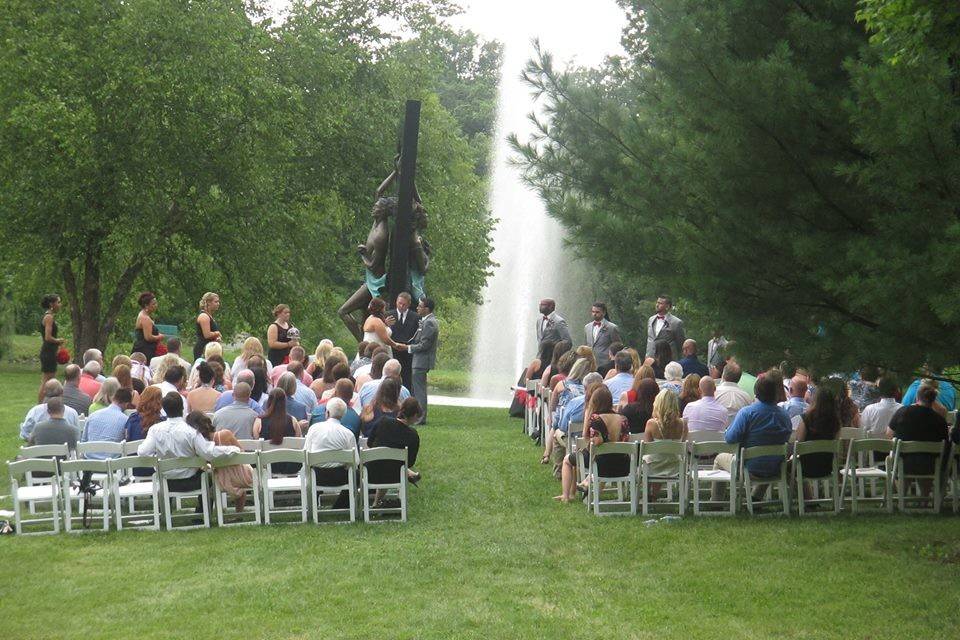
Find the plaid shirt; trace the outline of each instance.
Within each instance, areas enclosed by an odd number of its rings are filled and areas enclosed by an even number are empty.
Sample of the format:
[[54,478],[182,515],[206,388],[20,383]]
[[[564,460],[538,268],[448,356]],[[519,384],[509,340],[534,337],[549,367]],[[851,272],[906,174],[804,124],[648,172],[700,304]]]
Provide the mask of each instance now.
[[[109,406],[95,412],[88,417],[80,442],[102,441],[120,442],[124,440],[127,417],[123,410],[112,402]],[[85,458],[103,460],[114,456],[102,453],[89,453]]]

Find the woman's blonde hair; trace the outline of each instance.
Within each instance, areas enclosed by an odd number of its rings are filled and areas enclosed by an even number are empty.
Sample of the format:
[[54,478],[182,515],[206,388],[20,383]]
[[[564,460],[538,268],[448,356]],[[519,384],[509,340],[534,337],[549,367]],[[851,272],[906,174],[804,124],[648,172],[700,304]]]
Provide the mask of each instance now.
[[116,377],[107,377],[104,381],[92,400],[93,404],[109,405],[112,401],[115,394],[121,387],[120,383]]
[[242,347],[241,356],[245,363],[251,356],[255,355],[264,356],[264,349],[262,343],[257,337],[252,336],[244,340]]
[[112,370],[121,365],[127,365],[129,368],[132,364],[132,361],[130,357],[124,354],[119,354],[114,357],[111,363]]
[[282,303],[275,306],[273,310],[273,314],[276,318],[284,311],[290,310],[290,307],[287,305]]
[[204,348],[203,359],[207,360],[216,355],[223,357],[223,350],[222,345],[218,342],[208,342]]
[[678,439],[682,433],[682,421],[680,416],[678,398],[676,394],[671,390],[665,388],[660,391],[654,400],[652,416],[659,423],[661,435],[665,439]]
[[321,369],[323,368],[327,357],[331,354],[334,348],[333,342],[328,339],[322,339],[318,344],[315,350],[314,356],[315,358],[315,365]]
[[163,382],[167,371],[173,366],[180,366],[180,358],[175,354],[168,353],[162,357],[152,377],[153,383],[156,384]]
[[211,292],[206,292],[201,298],[199,303],[199,307],[201,311],[206,311],[208,306],[213,299],[219,298],[218,294]]
[[583,358],[587,360],[588,364],[588,370],[583,374],[585,375],[590,372],[593,372],[597,370],[597,363],[592,348],[585,345],[581,345],[574,350],[577,358]]
[[642,362],[639,355],[638,351],[631,347],[623,349],[628,353],[629,353],[633,364],[632,363],[631,374],[635,375],[641,366]]
[[688,375],[683,379],[680,397],[688,402],[694,400],[700,399],[699,385],[701,377],[699,374],[693,373]]
[[117,379],[121,387],[133,389],[131,370],[130,366],[126,364],[117,364],[112,371],[113,377]]
[[578,358],[572,367],[568,376],[568,379],[582,382],[583,378],[590,372],[589,368],[591,363],[585,358]]

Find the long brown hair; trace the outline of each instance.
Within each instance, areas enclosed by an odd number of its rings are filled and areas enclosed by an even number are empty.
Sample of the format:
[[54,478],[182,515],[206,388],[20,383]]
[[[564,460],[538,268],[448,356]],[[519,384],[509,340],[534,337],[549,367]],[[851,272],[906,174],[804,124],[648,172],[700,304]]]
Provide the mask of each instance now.
[[266,408],[264,413],[261,417],[261,439],[265,428],[269,432],[271,444],[278,445],[283,442],[285,429],[290,420],[286,410],[286,395],[282,389],[278,388],[274,388],[269,394]]
[[388,412],[398,411],[400,407],[399,401],[400,389],[400,384],[394,377],[385,377],[381,381],[374,398],[363,410],[363,414],[362,419],[368,422],[374,418],[376,408]]
[[137,411],[141,417],[141,425],[144,435],[146,435],[150,427],[159,422],[161,418],[162,400],[163,393],[158,386],[147,386],[141,394]]

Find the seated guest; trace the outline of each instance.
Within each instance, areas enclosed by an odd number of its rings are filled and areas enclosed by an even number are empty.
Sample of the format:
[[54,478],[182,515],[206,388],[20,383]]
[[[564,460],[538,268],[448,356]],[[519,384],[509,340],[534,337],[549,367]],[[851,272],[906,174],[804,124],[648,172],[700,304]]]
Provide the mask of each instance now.
[[779,407],[785,411],[790,420],[795,429],[799,422],[799,418],[809,409],[809,405],[804,399],[807,393],[807,385],[806,381],[798,377],[791,378],[790,389],[790,395],[787,400],[778,404]]
[[[95,362],[99,365],[99,371],[102,372],[104,368],[104,360],[102,352],[98,349],[94,348],[90,348],[85,351],[82,360],[85,368],[88,363]],[[96,380],[102,383],[105,378],[103,375],[97,374]],[[93,394],[88,394],[92,396]]]
[[[247,491],[253,487],[253,468],[248,464],[234,464],[214,468],[217,483],[222,490],[235,500],[235,508],[238,513],[244,511]],[[210,418],[200,411],[193,411],[186,417],[186,422],[203,434],[212,434],[212,440],[216,445],[234,447],[242,449],[236,436],[229,430],[214,431]]]
[[254,424],[258,416],[258,412],[253,410],[249,403],[250,385],[245,382],[238,382],[233,391],[232,403],[218,410],[214,414],[212,422],[213,426],[216,430],[226,429],[231,431],[239,439],[250,439],[258,436],[253,435]]
[[574,357],[571,363],[571,367],[577,359],[582,358],[587,359],[589,372],[593,372],[597,370],[597,360],[591,348],[585,345],[580,345],[573,350]]
[[91,398],[95,397],[101,386],[100,375],[102,368],[99,362],[95,360],[91,360],[85,364],[78,384],[79,390]]
[[[554,433],[558,446],[565,449],[566,445],[565,441],[568,436],[571,423],[583,423],[585,407],[589,403],[591,392],[591,385],[602,384],[603,380],[598,372],[590,372],[583,378],[584,394],[572,398],[561,411],[557,427]],[[583,432],[578,430],[573,433],[577,436]]]
[[158,387],[150,386],[145,389],[136,412],[128,416],[125,428],[125,440],[132,441],[143,439],[153,425],[166,419],[162,414],[162,393]]
[[[314,424],[307,434],[303,448],[308,452],[339,451],[357,451],[357,441],[356,434],[340,422],[348,409],[346,403],[338,397],[334,397],[325,405],[326,417],[323,421]],[[348,483],[348,471],[344,466],[333,463],[324,463],[313,468],[318,486],[342,486]],[[346,508],[349,504],[349,494],[345,489],[339,495],[333,506],[336,509]]]
[[709,376],[709,368],[697,359],[697,342],[689,338],[683,342],[682,348],[684,357],[679,362],[682,367],[684,376],[688,376],[695,373],[701,377]]
[[677,397],[681,393],[682,387],[683,367],[677,362],[669,362],[664,369],[664,383],[660,389],[670,389]]
[[119,381],[113,377],[109,377],[104,380],[99,391],[94,397],[90,406],[90,413],[91,415],[100,410],[107,407],[111,404],[114,395],[120,387]]
[[[687,433],[687,426],[680,413],[677,395],[670,388],[664,387],[658,394],[654,402],[653,415],[647,422],[643,435],[643,442],[650,443],[656,440],[671,440],[680,441],[685,440]],[[677,456],[660,454],[643,455],[643,462],[646,466],[647,473],[656,476],[669,476],[678,474],[679,470]],[[651,499],[657,495],[659,487],[658,483],[649,483],[648,487]]]
[[373,399],[361,410],[361,431],[365,437],[371,437],[384,417],[395,418],[400,408],[400,392],[401,386],[398,378],[390,377],[385,377],[380,384]]
[[903,406],[895,400],[898,393],[898,387],[895,380],[889,376],[884,376],[879,379],[877,386],[880,394],[880,400],[867,406],[861,415],[860,424],[866,438],[881,438],[888,437],[887,429],[894,414]]
[[557,384],[551,396],[550,419],[545,439],[545,446],[541,460],[541,464],[547,464],[550,460],[555,438],[555,431],[559,424],[560,415],[567,404],[575,397],[582,395],[584,391],[582,380],[587,373],[588,361],[584,359],[579,359],[575,363],[568,377]]
[[410,392],[400,383],[401,379],[401,365],[399,361],[395,359],[389,359],[383,366],[381,378],[372,380],[364,385],[359,392],[359,398],[361,407],[366,407],[373,399],[382,382],[388,378],[394,378],[400,385],[399,398],[399,402],[401,402],[410,396]]
[[327,338],[320,340],[312,357],[308,358],[309,361],[305,369],[306,373],[310,376],[312,381],[322,377],[327,357],[334,351],[334,343]]
[[157,385],[165,398],[170,393],[175,393],[180,396],[184,406],[181,415],[187,412],[188,406],[185,399],[182,394],[185,387],[186,381],[185,370],[178,365],[172,365],[164,371],[164,380]]
[[[211,387],[219,393],[232,389],[232,376],[228,378],[228,368],[223,358],[217,355],[213,355],[205,362],[210,366],[214,373],[214,379]],[[199,384],[199,374],[198,379]]]
[[850,380],[848,384],[850,391],[851,400],[856,404],[859,411],[862,412],[866,407],[879,401],[881,397],[877,383],[879,376],[879,371],[877,367],[872,365],[865,365],[859,369],[859,379]]
[[634,394],[635,400],[620,406],[620,414],[627,418],[631,434],[639,434],[644,432],[646,424],[652,415],[654,401],[660,391],[660,387],[654,379],[648,377],[640,380],[638,388],[629,392]]
[[[228,406],[234,402],[234,390],[229,390],[220,394],[215,404],[213,411],[217,411],[226,406]],[[238,372],[237,376],[236,383],[245,382],[252,391],[255,380],[254,374],[250,369],[245,369]],[[258,414],[262,411],[262,406],[251,398],[247,402],[248,406]]]
[[139,402],[140,393],[134,387],[130,366],[126,364],[119,364],[114,367],[112,374],[121,387],[130,389],[132,394],[132,400],[130,405],[124,409],[136,409]]
[[[349,367],[343,363],[339,363],[334,367],[332,377],[334,381],[333,388],[325,390],[320,397],[320,404],[324,403],[335,395],[336,383],[345,379],[350,381],[353,388],[356,388],[353,380],[349,372]],[[359,408],[359,396],[355,391],[352,400],[347,403],[349,407]]]
[[821,381],[821,385],[829,384],[833,386],[840,405],[840,413],[842,426],[857,428],[860,426],[860,415],[856,403],[850,398],[849,391],[846,381],[839,377],[834,376]]
[[[240,448],[232,446],[221,447],[214,444],[210,438],[210,432],[200,433],[199,428],[210,429],[209,421],[194,420],[197,427],[187,424],[183,417],[183,404],[178,393],[170,392],[162,398],[162,408],[167,417],[166,421],[156,423],[148,431],[145,439],[138,447],[137,454],[141,456],[154,456],[162,459],[191,457],[198,456],[210,461],[238,452]],[[168,483],[170,490],[176,492],[196,490],[200,488],[203,469],[179,469],[167,472]],[[197,511],[203,507],[198,499]]]
[[561,340],[554,344],[552,353],[550,354],[550,362],[543,371],[540,378],[541,385],[547,386],[551,378],[555,375],[558,370],[560,358],[565,354],[570,351],[572,347],[572,343],[567,340]]
[[752,403],[754,398],[739,386],[739,382],[742,376],[741,369],[738,363],[731,361],[726,364],[723,370],[722,381],[716,388],[715,397],[718,402],[725,407],[731,420],[737,415],[738,411]]
[[[614,412],[611,392],[606,382],[592,391],[589,408],[589,419],[585,421],[585,436],[589,443],[594,446],[607,442],[629,441],[629,426],[626,418]],[[576,461],[574,457],[577,453],[572,453],[564,459],[561,473],[562,493],[554,498],[566,503],[573,500],[576,495]],[[603,476],[616,476],[627,475],[629,468],[629,457],[625,455],[605,455],[597,460],[598,473]],[[628,359],[629,355],[622,351],[616,355],[625,354]],[[615,356],[615,369],[619,367]],[[586,451],[580,453],[585,455]]]
[[241,354],[235,360],[231,368],[231,375],[234,380],[241,370],[250,368],[250,361],[251,357],[256,356],[262,360],[264,366],[268,371],[273,368],[266,359],[263,347],[261,341],[257,338],[252,336],[244,340],[241,350]]
[[[360,434],[361,420],[359,414],[350,405],[355,396],[353,384],[348,376],[337,381],[334,391],[334,395],[331,400],[335,397],[343,400],[347,407],[346,411],[340,419],[340,423],[345,427],[351,430],[358,439]],[[310,425],[324,421],[327,416],[327,403],[318,404],[311,414],[310,419]]]
[[650,363],[655,373],[655,377],[659,380],[665,379],[665,371],[668,364],[674,360],[673,348],[669,342],[663,341],[655,342],[655,349],[652,363]]
[[614,364],[614,361],[616,354],[624,349],[624,344],[619,341],[615,341],[610,344],[605,362],[601,364],[594,355],[596,366],[596,371],[602,375],[606,379],[610,371],[614,371],[614,375],[616,375]]
[[64,419],[64,402],[62,397],[54,396],[46,400],[48,419],[36,424],[28,440],[28,445],[44,445],[67,444],[70,451],[75,451],[77,440],[77,429]]
[[[891,438],[895,437],[905,441],[920,441],[933,442],[946,441],[948,437],[948,426],[946,420],[934,410],[933,406],[939,396],[937,387],[920,385],[916,394],[916,404],[904,406],[894,414],[887,429],[887,436]],[[904,471],[908,474],[924,475],[933,473],[933,457],[928,454],[910,454],[903,457]]]
[[372,359],[371,367],[368,374],[361,374],[356,376],[356,387],[359,392],[368,382],[381,379],[384,365],[391,359],[385,350],[376,352]]
[[209,362],[217,361],[224,368],[223,383],[226,389],[232,388],[232,377],[229,369],[226,368],[226,364],[223,358],[223,348],[220,342],[208,342],[204,348],[203,357],[195,360],[192,371],[188,368],[184,368],[184,372],[191,371],[187,378],[186,389],[191,390],[197,388],[200,384],[197,368],[201,362]]
[[177,359],[176,363],[183,367],[185,371],[190,372],[192,364],[186,360],[181,355],[182,343],[179,337],[170,337],[166,339],[167,353],[162,356],[156,356],[150,359],[149,366],[151,373],[155,372],[165,357],[169,355],[175,356]]
[[[417,430],[411,426],[419,422],[422,416],[422,411],[417,398],[406,398],[398,408],[396,417],[384,415],[368,440],[368,448],[385,447],[407,450],[407,478],[415,484],[420,480],[421,474],[413,470],[419,452],[420,440]],[[399,462],[385,460],[373,462],[367,465],[368,476],[373,484],[384,484],[397,481],[400,467]]]
[[721,432],[725,430],[730,420],[728,410],[715,399],[716,383],[710,376],[700,378],[699,385],[700,399],[687,404],[683,411],[683,417],[687,424],[688,432],[708,431]]
[[307,357],[305,349],[299,345],[290,348],[289,357],[289,363],[283,364],[275,365],[269,374],[269,378],[272,384],[276,385],[281,375],[289,370],[289,366],[295,362],[300,364],[300,379],[303,384],[308,386],[313,382],[312,377],[305,372],[306,362]]
[[[106,407],[92,414],[87,418],[83,433],[80,438],[80,442],[106,441],[115,442],[122,442],[126,436],[127,416],[124,412],[123,407],[129,404],[132,398],[131,390],[124,388],[118,388],[112,396],[112,402]],[[86,458],[102,460],[113,456],[103,453],[94,452],[86,454]]]
[[71,363],[65,367],[65,377],[62,396],[64,405],[73,409],[76,413],[86,415],[89,411],[89,407],[92,399],[79,389],[78,385],[81,374],[81,370],[79,366]]
[[[942,380],[934,382],[931,379],[931,383],[935,384],[938,390],[937,401],[949,411],[956,410],[956,391],[952,384]],[[917,393],[920,386],[924,379],[918,378],[912,382],[904,394],[901,402],[905,406],[909,406],[917,402]]]
[[354,358],[348,362],[351,369],[351,376],[355,368],[369,363],[370,358],[365,355],[369,344],[367,341],[361,340],[357,345],[356,352]]
[[634,379],[632,387],[625,393],[621,395],[617,402],[618,406],[622,407],[628,404],[636,402],[638,397],[639,388],[642,380],[647,379],[656,382],[652,367],[643,363],[637,370],[634,375]]
[[[251,399],[262,407],[266,405],[268,392],[273,389],[267,376],[267,370],[261,366],[253,365],[250,369],[254,377],[254,381],[251,390]],[[255,358],[250,359],[255,361]]]
[[[281,445],[286,437],[302,437],[301,427],[297,419],[286,411],[289,399],[281,387],[277,387],[270,392],[263,415],[255,420],[253,427],[253,437],[268,441],[274,445]],[[300,470],[302,464],[290,462],[272,464],[272,472],[286,475],[295,474]],[[288,378],[292,381],[292,375]]]
[[621,395],[631,389],[634,381],[631,372],[633,365],[633,361],[629,353],[623,349],[614,356],[614,368],[616,374],[604,382],[610,391],[612,397],[620,399]]
[[378,351],[382,350],[387,354],[387,350],[377,343],[371,342],[366,343],[362,342],[359,344],[367,344],[363,352],[364,356],[351,365],[351,374],[354,378],[358,378],[364,375],[368,375],[372,366],[372,360]]
[[[817,389],[812,402],[806,412],[801,415],[796,431],[796,442],[802,442],[812,440],[835,440],[839,435],[841,426],[840,409],[840,400],[837,395],[834,384],[824,384]],[[828,453],[812,453],[804,456],[802,462],[803,476],[811,478],[820,478],[828,476],[832,472],[833,456]],[[809,497],[809,488],[805,485],[803,493]]]
[[201,362],[196,368],[199,384],[200,385],[187,394],[187,402],[193,411],[198,411],[202,413],[213,413],[220,396],[222,394],[213,388],[214,376],[214,371],[210,364],[206,362]]
[[681,385],[681,390],[678,397],[679,409],[682,416],[684,409],[688,404],[698,400],[701,398],[699,389],[699,385],[701,378],[700,374],[692,373],[684,378]]
[[294,397],[297,387],[297,382],[293,373],[288,372],[284,372],[278,380],[276,389],[282,390],[286,397],[286,409],[287,413],[298,421],[306,421],[309,414],[305,405]]
[[148,386],[152,379],[152,375],[148,366],[146,358],[144,354],[140,352],[135,352],[130,355],[130,360],[131,374],[134,380],[134,387],[140,394]]
[[341,366],[340,370],[342,374],[342,367],[347,367],[347,376],[340,376],[345,377],[350,375],[348,366],[345,358],[338,353],[331,352],[325,359],[323,368],[315,378],[309,387],[317,398],[322,398],[324,393],[329,390],[333,389],[336,381],[335,372]]
[[[28,411],[20,428],[20,437],[24,440],[28,440],[33,430],[37,424],[49,420],[49,416],[47,403],[51,397],[63,397],[63,387],[57,379],[53,378],[44,383],[43,388],[44,401],[34,406]],[[79,430],[78,413],[69,406],[64,406],[63,417],[75,430]]]
[[318,397],[310,387],[303,383],[301,377],[303,366],[301,362],[297,361],[293,361],[288,365],[287,372],[293,375],[295,383],[295,389],[292,395],[297,401],[304,405],[307,415],[311,414],[317,403]]
[[[757,381],[755,387],[756,401],[740,410],[736,413],[732,423],[725,431],[724,438],[728,444],[739,444],[744,447],[785,444],[792,435],[792,426],[785,412],[776,405],[778,388],[782,383],[779,377],[766,376]],[[764,456],[745,461],[746,469],[753,475],[759,477],[769,477],[778,475],[784,460],[782,456]],[[713,468],[731,471],[735,456],[727,453],[719,453],[715,459]],[[712,499],[719,500],[718,483],[714,483]],[[732,362],[725,367],[724,376],[731,367],[739,367]],[[725,378],[725,382],[734,382]]]
[[568,377],[573,366],[578,358],[575,350],[569,350],[566,354],[562,355],[558,361],[556,371],[552,374],[548,383],[548,388],[552,389]]

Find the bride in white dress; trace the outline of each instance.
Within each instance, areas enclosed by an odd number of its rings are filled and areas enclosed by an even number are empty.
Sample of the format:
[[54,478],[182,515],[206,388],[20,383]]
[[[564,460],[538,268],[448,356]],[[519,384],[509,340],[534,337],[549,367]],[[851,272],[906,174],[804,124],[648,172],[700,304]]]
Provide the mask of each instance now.
[[374,298],[368,305],[368,316],[365,320],[363,326],[363,340],[369,343],[373,343],[381,345],[388,349],[390,357],[394,357],[392,348],[398,344],[392,340],[392,329],[388,326],[384,320],[384,316],[386,305],[382,299],[378,298]]

